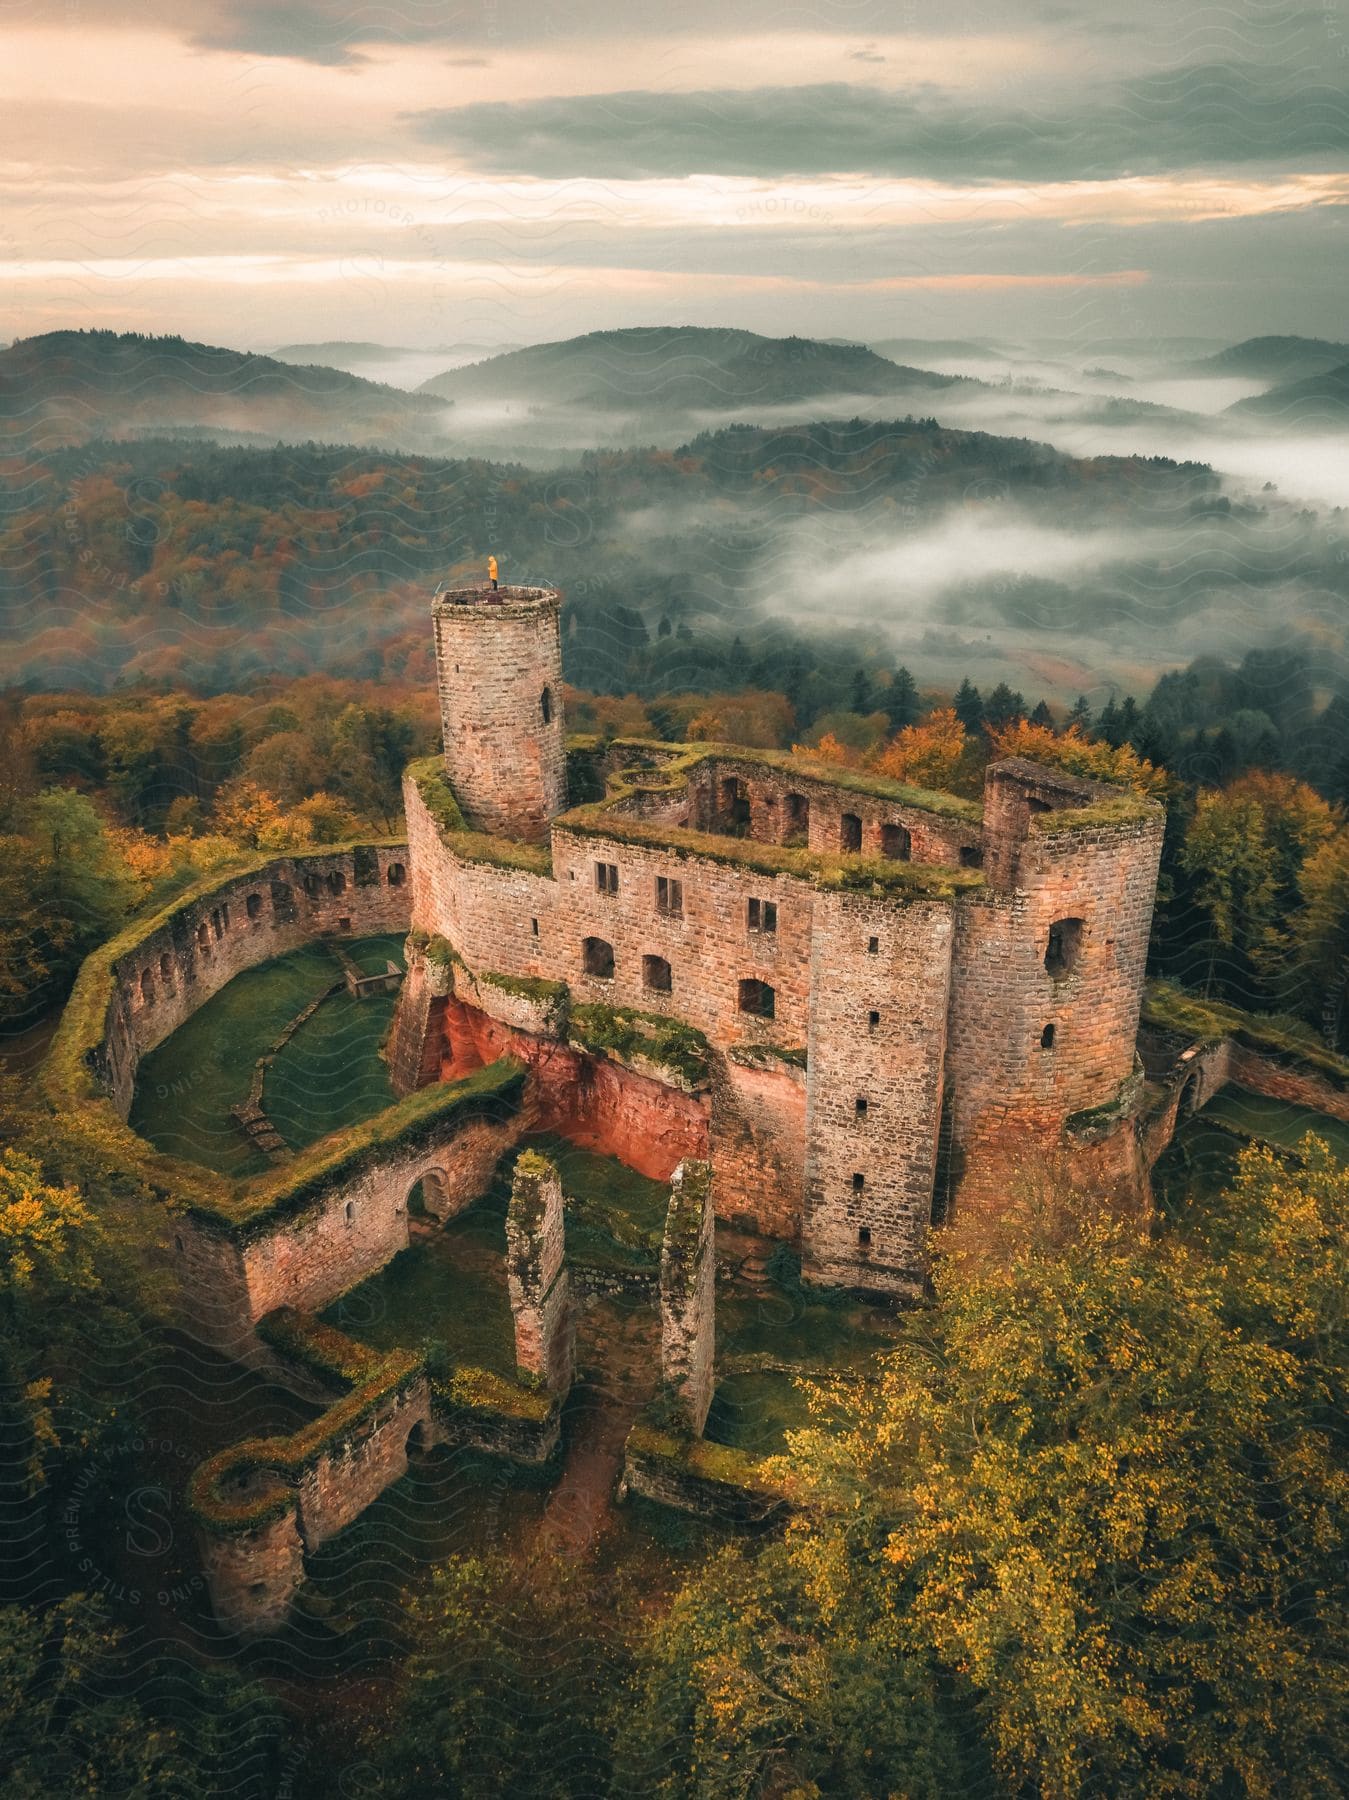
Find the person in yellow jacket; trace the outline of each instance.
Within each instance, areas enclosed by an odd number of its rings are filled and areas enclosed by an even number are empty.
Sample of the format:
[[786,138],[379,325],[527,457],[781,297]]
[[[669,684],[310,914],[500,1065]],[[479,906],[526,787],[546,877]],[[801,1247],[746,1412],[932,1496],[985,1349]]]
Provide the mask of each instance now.
[[492,590],[498,590],[498,561],[494,554],[488,557],[488,572]]

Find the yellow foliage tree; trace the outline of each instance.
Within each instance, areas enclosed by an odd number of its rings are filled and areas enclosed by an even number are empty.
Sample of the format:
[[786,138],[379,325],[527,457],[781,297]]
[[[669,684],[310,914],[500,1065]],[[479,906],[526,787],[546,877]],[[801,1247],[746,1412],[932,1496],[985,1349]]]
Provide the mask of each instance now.
[[963,793],[978,783],[978,747],[972,743],[953,707],[937,709],[921,722],[903,728],[883,749],[872,765],[878,774],[919,787]]
[[1128,743],[1117,747],[1085,736],[1076,724],[1059,734],[1050,727],[1019,719],[1004,726],[988,728],[992,758],[1017,757],[1047,764],[1085,778],[1128,787],[1142,795],[1165,800],[1169,785],[1167,774],[1140,757]]

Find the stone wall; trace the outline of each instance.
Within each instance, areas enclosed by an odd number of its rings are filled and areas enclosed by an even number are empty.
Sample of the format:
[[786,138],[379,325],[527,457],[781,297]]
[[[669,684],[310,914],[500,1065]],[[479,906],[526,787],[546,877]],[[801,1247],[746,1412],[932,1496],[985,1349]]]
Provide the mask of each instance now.
[[702,1433],[714,1390],[715,1320],[715,1250],[711,1168],[707,1163],[683,1162],[673,1175],[660,1263],[661,1373],[676,1405],[695,1435]]
[[951,905],[840,894],[818,901],[811,973],[814,995],[809,1055],[803,1273],[823,1283],[903,1293],[921,1288],[941,1120],[945,1039],[954,924]]
[[[1074,1118],[1124,1105],[1134,1078],[1137,1030],[1164,818],[1159,807],[1132,805],[1115,791],[1036,769],[1023,779],[1017,765],[995,765],[988,776],[986,869],[992,885],[962,905],[954,955],[947,1063],[957,1213],[1002,1205],[1019,1158],[1056,1149]],[[1111,795],[1115,817],[1094,804],[1101,791]],[[1084,1160],[1085,1174],[1100,1157]]]
[[243,875],[235,875],[170,912],[133,948],[113,962],[114,991],[97,1060],[98,1077],[124,1120],[129,1115],[139,1059],[169,1036],[205,1002],[243,970],[288,953],[320,936],[358,937],[406,930],[410,914],[409,854],[404,844],[366,846],[278,858]]
[[565,1231],[562,1188],[557,1168],[549,1159],[528,1150],[517,1159],[506,1222],[508,1287],[513,1317],[517,1373],[541,1380],[551,1393],[565,1397],[573,1378],[575,1322],[565,1258]]
[[[900,827],[905,835],[901,860],[949,866],[979,862],[981,835],[978,822],[857,789],[846,788],[801,769],[774,769],[752,760],[722,755],[699,768],[689,781],[688,820],[695,829],[716,832],[733,831],[770,844],[798,844],[830,856],[852,847],[871,857],[892,854],[898,846],[885,827]],[[860,844],[844,843],[843,819],[846,814],[860,824]],[[799,827],[804,810],[805,832]]]
[[312,1552],[351,1523],[408,1471],[408,1446],[415,1433],[426,1442],[432,1429],[430,1388],[425,1377],[419,1376],[313,1460],[302,1474],[297,1487],[298,1526],[306,1552]]
[[537,842],[546,836],[548,821],[567,804],[559,615],[561,596],[555,589],[505,588],[492,595],[484,590],[458,589],[437,596],[433,612],[446,773],[467,816],[486,830]]
[[420,1181],[430,1214],[448,1218],[482,1196],[502,1155],[517,1141],[528,1120],[521,1112],[498,1117],[451,1116],[420,1133],[418,1143],[375,1152],[357,1172],[319,1181],[296,1214],[233,1228],[188,1215],[174,1221],[174,1248],[188,1326],[195,1334],[230,1356],[247,1356],[253,1325],[279,1307],[316,1312],[379,1270],[409,1245],[409,1196]]
[[198,1547],[216,1619],[226,1633],[240,1637],[263,1636],[282,1629],[288,1618],[298,1590],[305,1578],[304,1553],[295,1506],[290,1503],[280,1515],[254,1530],[228,1534],[198,1532]]

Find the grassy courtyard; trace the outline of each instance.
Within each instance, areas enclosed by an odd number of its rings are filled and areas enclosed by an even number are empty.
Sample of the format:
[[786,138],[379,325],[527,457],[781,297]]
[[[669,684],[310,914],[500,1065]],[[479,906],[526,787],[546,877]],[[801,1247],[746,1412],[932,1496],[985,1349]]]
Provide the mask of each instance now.
[[[342,977],[336,958],[317,942],[238,975],[141,1062],[129,1123],[157,1148],[236,1178],[261,1173],[269,1166],[233,1122],[230,1107],[247,1099],[255,1062],[305,1006]],[[393,1018],[397,995],[375,995],[359,1001],[344,992],[332,995],[286,1044],[265,1076],[264,1107],[288,1146],[298,1150],[334,1130],[354,1124],[393,1102],[387,1071],[379,1053]],[[359,966],[376,973],[390,959],[401,965],[402,938],[384,935],[343,946]]]

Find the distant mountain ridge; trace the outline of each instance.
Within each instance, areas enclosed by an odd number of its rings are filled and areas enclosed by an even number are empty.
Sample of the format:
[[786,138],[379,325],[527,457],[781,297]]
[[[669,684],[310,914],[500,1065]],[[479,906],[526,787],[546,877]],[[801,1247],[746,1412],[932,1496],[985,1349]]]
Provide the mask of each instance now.
[[183,339],[101,331],[59,331],[19,340],[0,355],[0,431],[9,441],[21,436],[42,445],[83,441],[97,435],[185,428],[249,434],[291,441],[320,437],[352,442],[428,441],[446,416],[444,404],[327,367],[295,366],[269,357]]
[[1340,365],[1295,381],[1278,384],[1264,393],[1238,402],[1226,410],[1230,415],[1261,420],[1282,429],[1304,431],[1326,428],[1342,431],[1349,427],[1349,359]]
[[795,403],[826,395],[892,395],[919,398],[971,384],[959,378],[895,364],[864,346],[794,337],[776,339],[738,329],[679,326],[602,331],[514,351],[438,375],[416,391],[454,400],[493,400],[602,410],[723,411],[750,404]]
[[1283,383],[1326,372],[1349,361],[1349,345],[1297,336],[1264,336],[1245,340],[1189,365],[1190,372],[1232,376],[1241,375]]

